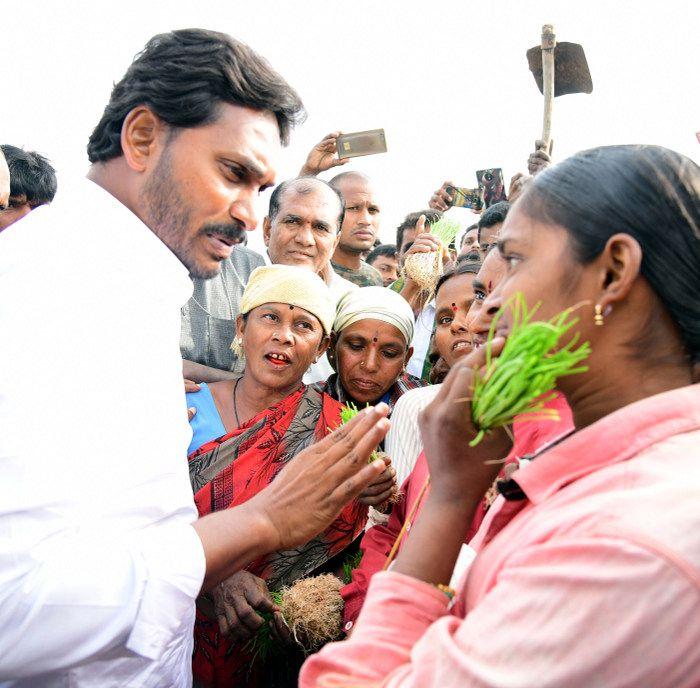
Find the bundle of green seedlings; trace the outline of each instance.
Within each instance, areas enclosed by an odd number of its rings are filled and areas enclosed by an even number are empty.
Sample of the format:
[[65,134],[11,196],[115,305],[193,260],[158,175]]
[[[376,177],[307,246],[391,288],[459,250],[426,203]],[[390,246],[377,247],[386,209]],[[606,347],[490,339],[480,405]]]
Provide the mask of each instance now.
[[[296,642],[306,654],[313,653],[327,643],[338,639],[342,631],[342,618],[344,603],[340,591],[343,586],[351,582],[352,572],[360,563],[362,551],[347,555],[343,563],[343,582],[333,574],[324,574],[298,580],[291,586],[285,586],[279,591],[270,591],[271,598],[278,607]],[[282,648],[274,641],[270,628],[271,614],[261,613],[264,623],[246,647],[252,656],[252,661],[264,662],[274,654],[281,654]]]
[[[580,336],[575,333],[565,345],[559,344],[580,319],[571,316],[574,309],[570,308],[547,321],[533,320],[540,304],[529,310],[522,294],[518,293],[504,305],[492,322],[487,340],[485,373],[476,375],[471,402],[472,419],[479,433],[469,444],[475,447],[489,431],[501,427],[506,428],[513,423],[515,417],[525,414],[531,419],[558,420],[557,410],[544,408],[556,395],[553,391],[559,377],[585,372],[588,367],[579,365],[590,353],[590,344],[586,342],[576,347]],[[497,357],[491,356],[491,346],[500,321],[506,309],[511,309],[513,316],[512,326],[501,354]]]
[[[359,413],[359,409],[352,402],[348,402],[341,410],[341,425],[346,424]],[[401,497],[399,490],[395,489],[385,503],[377,507],[377,510],[381,513],[385,512],[381,509],[385,506],[387,507],[391,504],[398,503]],[[379,458],[383,459],[385,457],[389,458],[385,452],[374,450],[371,454],[368,463],[371,463]]]
[[[432,251],[423,253],[415,253],[407,256],[404,263],[404,269],[407,277],[411,278],[419,287],[421,291],[432,294],[439,278],[443,273],[442,251]],[[436,237],[446,248],[452,243],[460,229],[460,224],[444,216],[430,226],[430,234]]]

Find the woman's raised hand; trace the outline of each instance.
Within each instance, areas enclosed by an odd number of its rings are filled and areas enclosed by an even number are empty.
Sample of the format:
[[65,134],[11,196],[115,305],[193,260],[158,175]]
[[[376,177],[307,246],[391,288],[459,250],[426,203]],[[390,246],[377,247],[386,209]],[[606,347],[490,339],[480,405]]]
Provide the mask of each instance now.
[[[420,413],[419,422],[425,455],[429,465],[431,478],[431,494],[446,501],[463,500],[466,495],[483,496],[492,484],[512,446],[512,441],[502,428],[486,434],[483,440],[474,448],[467,445],[479,432],[472,422],[471,403],[475,371],[484,368],[486,360],[486,347],[480,347],[460,360],[453,366],[433,402]],[[505,343],[504,338],[495,338],[492,347],[492,355],[499,355]]]

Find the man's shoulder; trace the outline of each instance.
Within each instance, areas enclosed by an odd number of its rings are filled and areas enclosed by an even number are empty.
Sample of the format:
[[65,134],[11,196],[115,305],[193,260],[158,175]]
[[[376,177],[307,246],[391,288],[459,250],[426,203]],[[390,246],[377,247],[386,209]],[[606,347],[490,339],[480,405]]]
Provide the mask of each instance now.
[[374,280],[374,286],[383,286],[383,279],[380,272],[375,268],[364,261],[362,261],[361,264],[360,272],[365,275],[369,279]]
[[383,281],[379,272],[374,268],[362,262],[359,270],[353,270],[331,261],[331,265],[334,271],[342,277],[359,287],[374,286],[383,286]]
[[332,269],[330,272],[328,287],[333,298],[338,301],[349,291],[359,288],[358,285],[346,279]]
[[262,255],[247,247],[238,245],[234,247],[229,260],[239,272],[242,270],[248,275],[256,268],[265,265],[265,261]]

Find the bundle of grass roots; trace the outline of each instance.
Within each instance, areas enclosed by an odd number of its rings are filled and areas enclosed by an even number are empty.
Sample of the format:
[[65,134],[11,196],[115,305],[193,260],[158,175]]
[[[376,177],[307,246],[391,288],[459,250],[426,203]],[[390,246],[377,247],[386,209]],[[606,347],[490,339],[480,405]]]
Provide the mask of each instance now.
[[[431,252],[410,254],[405,260],[404,267],[406,275],[410,278],[420,287],[421,291],[432,294],[438,280],[443,273],[442,251],[433,251]],[[434,236],[446,247],[454,240],[460,228],[458,223],[450,219],[443,217],[431,225],[430,234]]]
[[[561,339],[575,326],[579,319],[571,316],[574,309],[569,308],[548,321],[533,320],[539,305],[529,311],[522,294],[518,293],[504,305],[494,319],[488,334],[485,373],[476,375],[471,402],[472,419],[479,433],[469,444],[475,447],[490,430],[511,425],[516,416],[527,414],[533,419],[559,419],[556,410],[543,408],[555,396],[553,392],[558,378],[587,371],[587,367],[577,365],[591,353],[588,341],[575,348],[580,337],[576,334],[564,345],[560,346]],[[500,320],[506,309],[512,309],[513,323],[500,356],[491,357],[491,345]]]
[[[300,579],[292,585],[269,593],[279,609],[295,641],[305,654],[313,653],[327,643],[338,639],[341,635],[344,604],[340,590],[351,578],[347,577],[345,583],[332,574],[324,574],[313,577]],[[252,654],[251,662],[259,661],[264,664],[270,657],[279,656],[283,651],[282,647],[276,643],[272,636],[270,627],[271,615],[263,612],[264,623],[245,648]],[[357,564],[347,563],[348,567],[354,568]]]

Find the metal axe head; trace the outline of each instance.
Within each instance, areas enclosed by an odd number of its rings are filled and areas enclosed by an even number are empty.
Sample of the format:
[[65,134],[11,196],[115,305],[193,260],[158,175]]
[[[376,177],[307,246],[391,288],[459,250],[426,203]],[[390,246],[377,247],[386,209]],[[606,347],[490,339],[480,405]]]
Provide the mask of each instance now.
[[[554,51],[554,96],[578,93],[591,93],[593,89],[592,80],[582,45],[568,42],[557,42]],[[528,65],[542,94],[543,88],[542,46],[537,45],[527,51]]]

